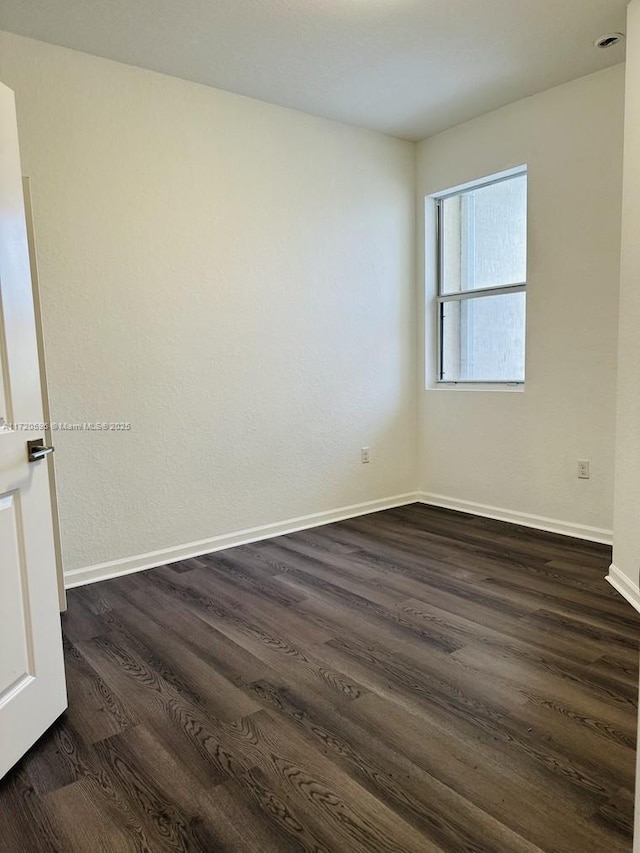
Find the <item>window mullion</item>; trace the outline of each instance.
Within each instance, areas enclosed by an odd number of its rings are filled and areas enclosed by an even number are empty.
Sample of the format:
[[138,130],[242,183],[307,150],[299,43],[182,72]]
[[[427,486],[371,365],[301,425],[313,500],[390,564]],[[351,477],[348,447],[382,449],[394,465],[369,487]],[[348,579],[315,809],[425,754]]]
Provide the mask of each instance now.
[[437,297],[437,301],[442,304],[449,302],[462,301],[468,299],[502,295],[526,291],[526,283],[518,283],[520,284],[485,288],[474,290],[462,291],[454,293],[441,295]]

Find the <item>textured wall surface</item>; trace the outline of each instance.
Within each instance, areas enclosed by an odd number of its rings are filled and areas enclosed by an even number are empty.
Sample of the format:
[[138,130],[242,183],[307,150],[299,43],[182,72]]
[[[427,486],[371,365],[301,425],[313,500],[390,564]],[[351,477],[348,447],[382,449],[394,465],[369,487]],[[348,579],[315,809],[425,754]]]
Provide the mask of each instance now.
[[[24,174],[31,176],[53,420],[63,421],[131,421],[131,433],[58,433],[57,462],[65,568],[71,570],[302,515],[407,492],[416,488],[415,316],[413,259],[415,150],[412,144],[4,33],[0,37],[0,79],[16,91]],[[360,464],[360,447],[371,446],[372,464]]]
[[[422,488],[430,493],[604,530],[612,528],[613,462],[615,399],[624,83],[624,67],[617,66],[499,110],[420,143],[418,158],[419,206],[426,195],[521,165],[528,164],[529,224],[526,385],[524,392],[455,390],[421,390],[420,454]],[[591,459],[592,480],[577,480],[578,459]],[[435,327],[429,317],[427,350],[430,355]]]
[[[527,99],[425,141],[419,147],[419,209],[426,194],[526,163],[529,168],[529,270],[527,380],[525,393],[436,390],[419,392],[420,428],[416,431],[416,316],[422,316],[423,270],[418,273],[418,312],[413,287],[415,145],[20,37],[0,34],[0,79],[16,90],[23,165],[32,182],[53,419],[64,421],[131,421],[130,434],[58,433],[57,460],[66,570],[73,570],[414,490],[604,530],[611,529],[624,73],[620,66]],[[576,459],[592,460],[592,480],[577,480]],[[372,447],[372,464],[360,465],[360,447]]]

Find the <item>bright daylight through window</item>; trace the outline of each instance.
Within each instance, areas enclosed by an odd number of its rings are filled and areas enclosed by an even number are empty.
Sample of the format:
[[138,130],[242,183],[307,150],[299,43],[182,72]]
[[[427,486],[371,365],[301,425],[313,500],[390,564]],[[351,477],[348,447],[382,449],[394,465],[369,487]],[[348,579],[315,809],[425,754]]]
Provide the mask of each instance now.
[[438,381],[443,383],[523,383],[525,378],[525,330],[527,255],[527,174],[523,171],[506,177],[490,179],[469,189],[442,195],[436,198],[438,279],[437,299]]

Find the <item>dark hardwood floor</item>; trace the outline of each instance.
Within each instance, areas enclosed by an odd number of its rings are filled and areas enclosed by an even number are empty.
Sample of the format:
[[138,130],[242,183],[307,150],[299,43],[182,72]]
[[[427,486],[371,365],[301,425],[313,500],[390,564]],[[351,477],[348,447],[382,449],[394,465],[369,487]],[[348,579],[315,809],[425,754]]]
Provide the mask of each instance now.
[[635,749],[639,619],[603,579],[611,557],[608,548],[415,504],[72,590],[64,626],[70,709],[0,785],[0,850],[9,852],[232,851],[239,853],[397,851],[464,851],[612,853],[631,850]]

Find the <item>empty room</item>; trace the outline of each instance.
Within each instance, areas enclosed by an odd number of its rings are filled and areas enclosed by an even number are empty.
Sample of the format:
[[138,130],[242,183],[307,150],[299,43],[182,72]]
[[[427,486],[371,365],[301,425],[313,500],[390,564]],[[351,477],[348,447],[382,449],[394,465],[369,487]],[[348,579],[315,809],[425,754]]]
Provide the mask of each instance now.
[[640,611],[640,0],[139,0],[3,0],[0,4],[0,853],[391,853],[640,853],[640,800],[636,808]]

